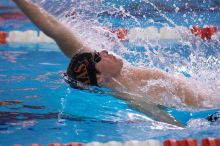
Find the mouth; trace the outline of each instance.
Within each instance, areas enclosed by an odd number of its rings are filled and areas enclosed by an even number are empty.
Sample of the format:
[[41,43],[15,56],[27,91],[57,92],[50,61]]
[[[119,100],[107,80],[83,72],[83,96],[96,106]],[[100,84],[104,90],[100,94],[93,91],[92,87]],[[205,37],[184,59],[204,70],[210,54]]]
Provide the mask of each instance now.
[[108,54],[111,59],[115,61],[119,61],[123,63],[122,59],[118,57],[116,57],[116,56],[112,54]]

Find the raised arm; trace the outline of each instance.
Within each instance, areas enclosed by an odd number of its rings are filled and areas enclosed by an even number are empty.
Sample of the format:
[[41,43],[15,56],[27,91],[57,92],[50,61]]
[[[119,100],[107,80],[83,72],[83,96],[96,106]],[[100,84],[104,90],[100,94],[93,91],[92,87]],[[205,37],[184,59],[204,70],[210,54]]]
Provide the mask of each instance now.
[[55,17],[51,15],[47,12],[29,0],[13,0],[17,5],[32,22],[47,35],[55,40],[58,45],[62,51],[66,56],[70,58],[76,53],[80,51],[90,51],[92,50],[88,48],[82,44],[79,40],[68,27],[63,24],[57,20],[56,19]]

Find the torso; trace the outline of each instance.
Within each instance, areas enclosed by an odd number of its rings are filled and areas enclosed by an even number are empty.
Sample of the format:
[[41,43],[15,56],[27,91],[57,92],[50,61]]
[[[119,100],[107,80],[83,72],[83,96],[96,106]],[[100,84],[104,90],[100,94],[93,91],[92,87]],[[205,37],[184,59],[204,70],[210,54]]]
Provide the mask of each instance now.
[[[186,105],[184,104],[190,105],[196,107],[204,107],[203,102],[204,100],[208,100],[208,97],[198,90],[192,88],[196,84],[183,77],[171,76],[173,77],[170,76],[166,73],[162,71],[157,69],[143,68],[123,68],[121,72],[120,76],[117,77],[112,80],[114,81],[107,83],[106,87],[110,88],[119,92],[123,92],[130,93],[134,95],[138,95],[137,97],[150,99],[152,102],[157,103],[162,105],[167,104],[169,104],[169,100],[171,102],[178,102],[181,104]],[[196,97],[195,95],[196,92]],[[128,97],[123,97],[126,98]]]

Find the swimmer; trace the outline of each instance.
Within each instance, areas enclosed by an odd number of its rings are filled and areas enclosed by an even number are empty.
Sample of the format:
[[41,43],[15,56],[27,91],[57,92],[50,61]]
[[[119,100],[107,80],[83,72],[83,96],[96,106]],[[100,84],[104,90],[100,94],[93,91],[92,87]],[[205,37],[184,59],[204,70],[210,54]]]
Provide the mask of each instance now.
[[165,97],[170,97],[177,98],[186,105],[194,107],[208,107],[208,104],[204,104],[205,101],[211,103],[215,101],[210,100],[208,93],[204,92],[198,88],[196,83],[187,78],[171,75],[159,69],[149,68],[139,68],[128,65],[125,64],[122,59],[112,54],[105,50],[98,52],[84,45],[68,27],[60,22],[53,16],[29,0],[13,0],[33,23],[47,35],[55,40],[55,41],[63,53],[70,59],[70,63],[67,69],[66,76],[68,83],[74,88],[78,83],[86,85],[105,87],[118,92],[117,97],[123,98],[125,100],[132,103],[136,108],[143,112],[156,117],[156,119],[169,123],[181,125],[158,107],[150,102],[145,102],[148,100],[154,103],[160,103],[157,105],[163,105],[163,101]]

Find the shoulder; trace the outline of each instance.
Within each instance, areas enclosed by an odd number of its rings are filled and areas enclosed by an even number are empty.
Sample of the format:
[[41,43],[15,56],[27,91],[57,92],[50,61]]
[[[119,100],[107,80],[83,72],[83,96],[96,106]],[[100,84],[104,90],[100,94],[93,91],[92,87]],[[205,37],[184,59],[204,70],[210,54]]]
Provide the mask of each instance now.
[[139,67],[141,68],[136,68],[132,70],[133,74],[138,77],[144,79],[148,80],[152,80],[152,79],[154,80],[167,78],[168,77],[168,73],[167,73],[160,69],[156,68],[149,68],[145,67],[147,68]]

